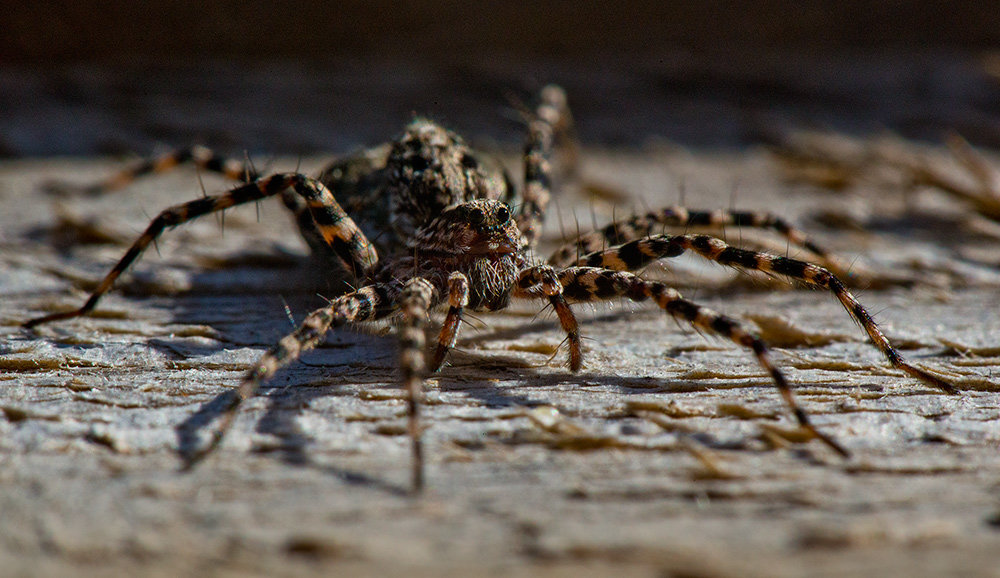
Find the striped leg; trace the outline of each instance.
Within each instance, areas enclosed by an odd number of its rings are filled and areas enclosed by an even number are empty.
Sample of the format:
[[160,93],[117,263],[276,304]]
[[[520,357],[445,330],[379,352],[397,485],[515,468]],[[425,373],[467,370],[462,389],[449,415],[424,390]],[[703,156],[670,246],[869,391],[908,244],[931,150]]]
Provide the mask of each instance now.
[[571,118],[569,114],[565,93],[561,88],[551,85],[544,88],[541,93],[541,101],[528,124],[528,137],[524,153],[525,177],[521,204],[516,209],[518,227],[525,236],[530,245],[534,245],[540,233],[546,209],[551,198],[552,178],[553,171],[552,162],[553,147],[556,141],[570,130]]
[[540,265],[522,271],[512,289],[512,296],[520,298],[547,298],[556,313],[562,328],[566,332],[569,349],[569,364],[571,371],[579,371],[582,366],[582,350],[577,320],[566,300],[563,287],[554,269],[547,265]]
[[146,160],[136,166],[122,171],[103,181],[89,185],[79,185],[57,182],[49,183],[44,186],[50,193],[63,195],[68,194],[81,194],[95,196],[122,188],[137,179],[146,175],[163,173],[189,161],[204,171],[220,174],[236,181],[250,182],[258,178],[255,170],[246,162],[222,156],[203,146],[193,146],[168,152],[155,158]]
[[804,261],[732,247],[719,239],[704,235],[660,235],[630,242],[623,245],[584,256],[577,263],[583,265],[621,271],[637,270],[658,259],[674,257],[691,250],[705,258],[727,266],[776,274],[793,279],[814,287],[826,289],[832,292],[852,317],[864,330],[872,342],[894,367],[943,391],[954,394],[959,392],[955,386],[942,378],[907,362],[884,335],[869,313],[837,277],[825,268]]
[[661,283],[645,281],[631,273],[590,267],[573,267],[559,271],[559,279],[563,287],[564,295],[573,302],[584,302],[626,297],[634,301],[654,300],[659,307],[676,318],[683,319],[701,330],[724,337],[753,351],[759,363],[768,373],[800,425],[841,455],[847,458],[848,452],[833,439],[817,430],[810,420],[808,415],[798,404],[785,377],[772,361],[767,346],[761,339],[745,330],[737,321],[685,299],[675,290]]
[[435,351],[429,369],[431,373],[438,371],[444,362],[448,352],[454,347],[462,320],[463,309],[468,305],[469,297],[469,281],[462,272],[452,272],[448,278],[449,298],[449,309],[440,333]]
[[56,313],[27,321],[23,326],[27,328],[54,321],[69,319],[85,315],[90,312],[118,278],[165,229],[179,225],[203,215],[220,211],[238,205],[266,198],[291,189],[304,199],[317,230],[331,250],[344,262],[347,269],[367,274],[378,260],[376,252],[357,226],[340,207],[326,187],[319,182],[297,173],[285,173],[275,175],[241,186],[221,195],[202,198],[169,208],[158,215],[115,266],[105,277],[82,307],[73,311]]
[[692,211],[683,207],[675,206],[612,223],[599,230],[584,234],[560,248],[549,257],[548,264],[559,267],[568,266],[582,256],[653,235],[665,227],[749,227],[776,231],[793,244],[803,247],[818,257],[821,262],[839,275],[849,274],[849,266],[841,260],[809,239],[806,234],[778,216],[766,212],[721,210],[713,211]]
[[426,369],[424,354],[424,325],[429,311],[436,301],[434,286],[425,279],[417,277],[408,281],[403,289],[399,299],[399,304],[402,317],[400,328],[400,362],[403,385],[407,393],[408,405],[408,426],[411,439],[412,459],[412,488],[415,493],[421,492],[424,485],[424,464],[420,418],[420,407],[423,396],[423,381]]
[[[45,185],[46,190],[52,194],[61,195],[81,194],[95,196],[123,188],[135,180],[144,176],[163,173],[188,162],[205,171],[219,174],[236,181],[250,183],[260,177],[249,162],[222,156],[203,146],[193,146],[168,152],[153,159],[149,159],[134,167],[122,171],[103,181],[88,185],[78,185],[70,183],[52,182]],[[333,262],[339,264],[337,254],[331,254],[330,247],[325,243],[322,232],[314,220],[304,199],[289,190],[284,190],[280,195],[284,205],[294,215],[297,226],[314,255],[333,257]],[[317,180],[332,188],[331,180],[338,178],[334,170],[345,164],[341,162],[326,169]],[[352,271],[356,278],[360,278],[360,271]],[[356,177],[353,173],[342,178]]]
[[316,346],[329,330],[345,324],[375,320],[385,317],[393,312],[400,290],[399,285],[381,285],[367,286],[349,294],[336,298],[327,306],[310,313],[295,332],[283,338],[261,358],[235,390],[236,394],[230,404],[224,409],[211,441],[201,449],[185,456],[185,469],[193,467],[218,446],[231,426],[241,404],[253,396],[263,382],[269,379],[280,369],[298,359],[302,353]]

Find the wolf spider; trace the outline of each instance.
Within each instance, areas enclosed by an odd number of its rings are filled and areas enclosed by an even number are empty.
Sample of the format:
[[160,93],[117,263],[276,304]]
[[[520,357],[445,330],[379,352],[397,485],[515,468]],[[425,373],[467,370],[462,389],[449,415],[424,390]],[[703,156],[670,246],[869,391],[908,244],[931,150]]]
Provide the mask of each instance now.
[[[190,468],[220,444],[241,403],[254,395],[263,382],[321,341],[329,330],[343,325],[395,318],[399,326],[399,364],[408,402],[408,424],[412,447],[412,488],[418,492],[424,485],[424,461],[421,440],[420,409],[424,376],[441,368],[457,337],[465,311],[494,311],[506,308],[512,298],[545,300],[551,306],[567,336],[570,370],[576,372],[582,367],[581,338],[571,304],[625,298],[638,302],[651,300],[667,313],[707,333],[719,335],[751,351],[772,380],[800,426],[845,458],[849,452],[833,439],[817,430],[796,400],[783,373],[772,362],[768,346],[740,322],[682,297],[677,290],[633,273],[658,260],[676,257],[689,251],[723,265],[777,275],[832,292],[891,365],[947,393],[958,392],[951,383],[904,360],[864,308],[833,272],[835,259],[781,219],[766,213],[726,211],[691,211],[678,207],[636,216],[582,236],[560,248],[544,263],[530,258],[550,199],[554,148],[570,133],[572,123],[564,92],[556,85],[542,89],[536,109],[526,113],[527,137],[524,153],[524,181],[520,191],[497,164],[469,148],[460,137],[425,118],[414,119],[396,140],[333,163],[314,178],[296,172],[261,177],[246,163],[224,159],[201,146],[169,154],[85,190],[93,194],[122,186],[141,174],[159,172],[186,161],[245,183],[227,192],[173,206],[159,214],[79,309],[32,319],[23,325],[29,327],[88,314],[119,277],[164,230],[204,215],[278,195],[293,214],[311,250],[356,279],[357,288],[309,314],[297,329],[277,342],[247,373],[228,406],[223,409],[211,440],[185,457]],[[698,234],[656,234],[657,227],[692,225],[757,227],[772,229],[816,255],[827,267],[795,259],[733,247],[715,237]],[[448,309],[433,352],[426,360],[424,326],[430,311],[446,303]]]

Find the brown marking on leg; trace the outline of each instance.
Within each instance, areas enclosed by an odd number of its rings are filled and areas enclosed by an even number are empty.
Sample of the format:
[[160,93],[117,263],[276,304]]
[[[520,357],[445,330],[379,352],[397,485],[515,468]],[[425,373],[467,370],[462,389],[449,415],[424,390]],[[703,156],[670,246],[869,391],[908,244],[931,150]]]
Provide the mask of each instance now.
[[562,329],[566,332],[569,349],[569,368],[575,372],[582,368],[582,349],[578,325],[577,321],[563,294],[563,287],[554,269],[547,265],[540,265],[522,271],[512,290],[513,297],[530,298],[547,297],[560,322]]
[[462,314],[469,301],[469,282],[465,275],[459,272],[452,272],[448,278],[449,294],[449,309],[438,338],[437,345],[429,369],[431,373],[438,371],[444,362],[449,351],[454,347],[462,321]]

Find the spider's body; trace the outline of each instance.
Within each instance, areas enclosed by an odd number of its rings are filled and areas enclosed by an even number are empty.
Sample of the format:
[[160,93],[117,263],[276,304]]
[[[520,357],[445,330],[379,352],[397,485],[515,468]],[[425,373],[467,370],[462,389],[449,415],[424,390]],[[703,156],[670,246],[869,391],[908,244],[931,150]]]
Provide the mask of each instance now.
[[398,140],[335,163],[324,170],[319,179],[348,210],[363,235],[341,247],[336,235],[329,244],[321,231],[331,231],[335,223],[321,225],[310,216],[300,197],[286,192],[282,196],[289,208],[303,216],[300,225],[315,254],[329,254],[331,247],[340,258],[333,261],[355,278],[355,287],[374,282],[398,288],[407,277],[420,277],[429,280],[439,295],[447,295],[447,280],[451,272],[462,272],[470,282],[469,308],[473,310],[499,310],[509,304],[510,290],[518,272],[528,265],[525,255],[528,245],[507,204],[516,193],[506,173],[490,159],[469,148],[460,137],[430,120],[419,118],[410,123]]
[[[294,172],[260,177],[242,163],[221,159],[201,147],[177,153],[124,173],[88,191],[99,192],[119,186],[141,174],[160,170],[188,160],[246,183],[224,194],[174,206],[158,215],[80,309],[30,320],[26,327],[87,314],[127,268],[166,229],[202,215],[277,195],[295,215],[301,232],[313,251],[353,276],[355,290],[331,300],[328,305],[309,314],[296,331],[280,340],[248,373],[221,418],[212,442],[187,459],[192,465],[216,447],[231,424],[240,403],[254,394],[262,383],[320,341],[335,326],[392,318],[399,322],[401,379],[407,390],[414,458],[413,480],[416,490],[423,485],[423,462],[419,418],[423,376],[440,368],[456,341],[465,310],[501,310],[514,298],[545,300],[551,306],[567,336],[570,370],[579,371],[583,362],[579,330],[570,303],[625,298],[635,301],[649,300],[674,317],[749,349],[772,379],[800,424],[843,456],[848,453],[832,439],[817,431],[795,400],[783,373],[772,363],[767,345],[737,321],[683,298],[675,289],[633,274],[653,262],[690,251],[724,265],[778,275],[831,291],[892,365],[946,392],[956,392],[950,383],[905,361],[881,332],[870,315],[829,269],[804,261],[736,248],[711,236],[654,234],[658,226],[729,225],[771,228],[815,254],[828,267],[837,271],[837,261],[779,218],[766,213],[723,211],[691,211],[676,207],[621,221],[573,240],[541,264],[531,258],[550,197],[553,147],[570,131],[571,120],[562,89],[547,86],[528,122],[523,185],[519,191],[498,164],[470,149],[460,138],[430,120],[414,119],[398,139],[334,163],[314,179]],[[429,364],[425,362],[423,326],[431,310],[442,305],[449,307]]]
[[428,119],[417,118],[408,125],[402,135],[393,142],[364,151],[327,167],[318,178],[359,225],[381,254],[390,255],[399,253],[419,230],[448,207],[476,199],[510,200],[514,190],[502,168],[489,158],[469,148],[460,137]]

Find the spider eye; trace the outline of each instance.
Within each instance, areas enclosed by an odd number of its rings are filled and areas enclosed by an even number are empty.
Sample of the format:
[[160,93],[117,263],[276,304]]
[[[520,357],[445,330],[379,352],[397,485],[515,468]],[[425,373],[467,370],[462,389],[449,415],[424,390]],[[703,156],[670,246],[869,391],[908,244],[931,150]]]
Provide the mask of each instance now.
[[414,173],[417,173],[425,171],[429,165],[428,161],[424,158],[420,156],[415,156],[409,160],[410,166]]
[[480,225],[485,221],[486,217],[485,213],[482,209],[478,208],[474,208],[469,210],[468,214],[468,218],[470,222],[474,225]]
[[497,211],[496,215],[498,220],[500,224],[505,224],[509,220],[510,216],[509,209],[505,206],[500,206]]
[[465,167],[470,169],[474,169],[478,168],[478,161],[473,156],[468,154],[464,154],[461,159],[461,164]]

